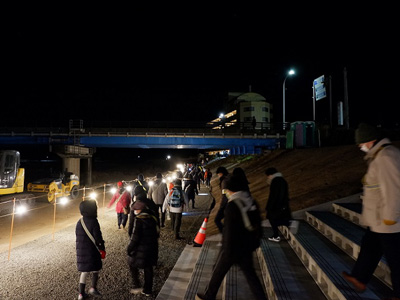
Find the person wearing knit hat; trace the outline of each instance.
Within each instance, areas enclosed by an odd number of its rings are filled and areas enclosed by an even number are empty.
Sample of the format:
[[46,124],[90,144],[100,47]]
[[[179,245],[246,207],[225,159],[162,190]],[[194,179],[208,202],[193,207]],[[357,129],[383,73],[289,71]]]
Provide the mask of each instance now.
[[375,127],[361,122],[355,132],[355,140],[360,149],[366,153],[364,158],[367,162],[368,167],[366,173],[363,178],[363,199],[362,203],[363,207],[360,220],[367,229],[361,242],[360,251],[357,260],[350,273],[346,271],[342,272],[343,277],[359,291],[364,291],[376,268],[382,257],[385,256],[390,272],[393,291],[390,299],[400,299],[400,258],[398,254],[400,247],[400,149],[393,145],[388,138],[381,138],[379,131]]
[[355,140],[357,145],[369,142],[376,140],[378,140],[380,136],[378,129],[375,127],[365,123],[360,123],[358,127],[355,132]]

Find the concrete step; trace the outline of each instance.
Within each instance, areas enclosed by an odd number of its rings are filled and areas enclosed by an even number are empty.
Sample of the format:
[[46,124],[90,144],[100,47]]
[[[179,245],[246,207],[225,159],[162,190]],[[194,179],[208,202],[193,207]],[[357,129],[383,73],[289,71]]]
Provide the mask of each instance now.
[[[367,230],[331,212],[321,211],[311,211],[306,213],[307,218],[307,222],[313,226],[327,238],[348,254],[354,259],[357,259],[360,250],[361,240]],[[384,257],[383,257],[376,270],[374,275],[389,286],[391,286],[390,270]]]
[[360,219],[361,215],[362,205],[361,203],[332,203],[332,208],[334,213],[360,226],[365,227],[365,226],[360,225]]
[[294,235],[285,227],[281,228],[290,245],[293,249],[322,291],[328,300],[364,299],[380,299],[391,292],[389,288],[376,278],[373,278],[369,284],[367,290],[361,294],[357,293],[353,288],[341,275],[342,271],[349,272],[354,264],[354,260],[306,222],[301,221],[298,232]]
[[300,260],[296,255],[286,240],[282,239],[279,243],[268,241],[268,237],[272,236],[272,228],[264,228],[263,238],[260,246],[257,252],[260,263],[265,286],[267,290],[268,299],[297,300],[321,300],[326,298],[317,285]]

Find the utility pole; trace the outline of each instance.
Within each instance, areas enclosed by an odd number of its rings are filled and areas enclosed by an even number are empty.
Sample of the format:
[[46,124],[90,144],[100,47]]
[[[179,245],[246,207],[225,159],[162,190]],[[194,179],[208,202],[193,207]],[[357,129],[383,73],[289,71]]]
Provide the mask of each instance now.
[[347,76],[347,71],[345,66],[343,71],[344,85],[344,118],[345,128],[348,129],[349,129],[349,110],[348,95]]

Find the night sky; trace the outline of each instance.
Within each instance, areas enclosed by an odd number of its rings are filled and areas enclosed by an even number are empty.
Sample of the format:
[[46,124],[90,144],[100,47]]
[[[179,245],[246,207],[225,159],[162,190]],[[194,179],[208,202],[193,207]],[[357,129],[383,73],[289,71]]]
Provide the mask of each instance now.
[[400,120],[396,109],[398,77],[393,75],[398,63],[398,25],[394,14],[396,9],[387,6],[380,8],[366,6],[353,8],[336,4],[305,7],[286,4],[279,7],[268,5],[229,5],[217,7],[200,2],[197,7],[154,4],[146,8],[131,6],[104,5],[47,6],[17,7],[9,12],[10,22],[6,29],[8,34],[3,39],[7,54],[3,56],[7,71],[2,100],[2,121],[20,119],[57,121],[72,119],[115,121],[139,120],[144,121],[206,121],[216,118],[223,109],[223,102],[229,91],[253,91],[261,94],[275,105],[275,120],[282,121],[282,84],[288,70],[294,68],[297,74],[286,81],[286,121],[312,120],[312,81],[323,74],[332,76],[334,104],[343,98],[343,68],[347,69],[351,125],[355,126],[360,120],[391,126]]

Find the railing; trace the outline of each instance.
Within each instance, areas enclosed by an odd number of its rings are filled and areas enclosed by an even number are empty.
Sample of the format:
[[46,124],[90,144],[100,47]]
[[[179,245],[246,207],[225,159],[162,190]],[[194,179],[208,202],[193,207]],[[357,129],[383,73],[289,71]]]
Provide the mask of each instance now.
[[168,133],[187,133],[200,134],[202,133],[219,135],[224,134],[246,134],[269,135],[284,134],[287,128],[281,123],[258,122],[254,125],[250,122],[225,123],[201,122],[187,122],[153,121],[85,121],[78,132],[63,122],[52,121],[52,122],[36,120],[37,121],[19,121],[15,121],[0,122],[0,134],[5,135],[5,134],[32,133],[38,134],[43,133],[48,133],[66,135],[64,134],[72,135],[91,134],[118,133],[124,134],[153,133],[157,134]]

